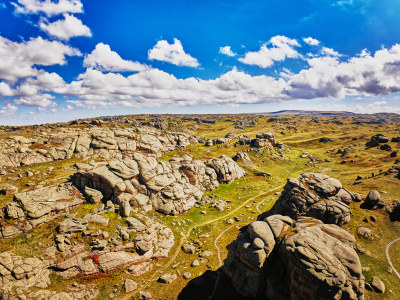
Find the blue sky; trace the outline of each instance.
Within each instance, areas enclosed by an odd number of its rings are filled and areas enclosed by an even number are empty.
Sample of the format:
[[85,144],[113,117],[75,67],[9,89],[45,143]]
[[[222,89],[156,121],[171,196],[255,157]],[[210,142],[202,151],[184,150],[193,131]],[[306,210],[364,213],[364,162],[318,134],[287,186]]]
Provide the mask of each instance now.
[[123,0],[115,1],[45,0],[0,1],[0,124],[30,124],[72,120],[78,118],[106,115],[144,113],[231,113],[273,111],[285,109],[342,110],[364,113],[383,112],[400,112],[400,25],[400,4],[395,0],[374,1],[370,0],[242,1],[135,1]]

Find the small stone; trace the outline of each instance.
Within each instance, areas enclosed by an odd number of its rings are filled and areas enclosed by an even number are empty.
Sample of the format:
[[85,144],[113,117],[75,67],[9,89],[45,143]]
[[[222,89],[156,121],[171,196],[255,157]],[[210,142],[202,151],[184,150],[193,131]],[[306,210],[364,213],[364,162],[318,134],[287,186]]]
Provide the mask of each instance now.
[[192,274],[190,272],[187,272],[183,273],[183,278],[187,280],[188,279],[190,279]]
[[195,260],[191,263],[191,267],[196,267],[200,265],[200,264],[199,260]]
[[124,283],[124,285],[126,293],[132,292],[133,290],[137,289],[137,283],[135,281],[130,279],[126,279]]
[[371,285],[376,292],[380,293],[384,293],[385,291],[385,285],[379,278],[374,276],[371,281]]

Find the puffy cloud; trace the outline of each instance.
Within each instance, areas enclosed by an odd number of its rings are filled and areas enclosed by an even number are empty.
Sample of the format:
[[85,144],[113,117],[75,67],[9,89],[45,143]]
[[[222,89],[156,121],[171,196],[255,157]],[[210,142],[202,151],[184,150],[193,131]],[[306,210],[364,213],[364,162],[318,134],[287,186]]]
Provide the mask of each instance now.
[[0,115],[3,116],[13,116],[18,111],[18,107],[15,106],[10,104],[7,104],[7,105],[1,108],[0,109]]
[[175,38],[174,39],[174,44],[169,44],[167,40],[162,40],[158,41],[154,47],[148,51],[148,60],[156,60],[163,61],[179,66],[199,67],[198,60],[185,52],[182,45],[181,41]]
[[225,55],[230,56],[232,57],[236,55],[237,54],[232,51],[230,46],[226,46],[224,47],[220,47],[219,52],[220,53]]
[[320,42],[318,40],[311,37],[306,37],[308,38],[303,38],[303,40],[306,44],[314,46],[319,45]]
[[[301,56],[293,47],[298,47],[301,45],[294,39],[290,39],[284,36],[273,36],[269,41],[269,42],[261,46],[260,50],[253,52],[247,52],[244,58],[239,58],[239,61],[245,64],[252,65],[256,65],[262,68],[266,68],[272,66],[275,61],[282,61],[288,58],[296,58]],[[267,47],[270,43],[273,47]]]
[[122,59],[118,53],[114,51],[113,52],[108,44],[98,43],[92,53],[86,56],[84,60],[84,67],[95,68],[99,70],[116,72],[131,71],[142,71],[148,69],[147,66],[140,63]]
[[328,98],[342,98],[349,95],[358,95],[369,96],[384,95],[396,92],[400,92],[400,45],[397,44],[389,49],[384,48],[376,52],[372,55],[364,50],[357,56],[351,58],[346,61],[340,61],[338,56],[325,56],[308,59],[310,69],[305,69],[290,77],[285,93],[291,98],[298,99],[307,99],[327,97]]
[[64,19],[56,21],[52,23],[48,23],[47,21],[41,21],[39,25],[41,29],[47,33],[51,36],[56,37],[63,40],[68,40],[73,37],[84,36],[89,37],[93,36],[90,30],[87,26],[83,24],[81,20],[69,14],[64,14]]
[[0,82],[0,96],[12,96],[14,94],[12,90],[8,84],[4,82]]
[[32,96],[22,97],[14,101],[16,104],[24,106],[48,107],[56,107],[57,105],[58,104],[53,101],[50,100],[55,99],[55,96],[45,93],[43,94],[37,94]]
[[336,57],[338,57],[342,55],[338,52],[330,48],[324,47],[323,47],[321,51],[322,54],[325,55]]
[[17,0],[17,2],[11,2],[15,7],[15,12],[23,14],[37,14],[42,13],[48,16],[52,16],[65,13],[83,13],[83,6],[80,0],[59,0],[56,2],[49,0]]
[[38,75],[38,70],[33,66],[39,66],[62,65],[66,64],[66,56],[77,56],[81,55],[80,51],[57,41],[51,41],[45,40],[40,37],[25,42],[17,43],[0,36],[0,78],[13,82],[20,78],[28,77]]

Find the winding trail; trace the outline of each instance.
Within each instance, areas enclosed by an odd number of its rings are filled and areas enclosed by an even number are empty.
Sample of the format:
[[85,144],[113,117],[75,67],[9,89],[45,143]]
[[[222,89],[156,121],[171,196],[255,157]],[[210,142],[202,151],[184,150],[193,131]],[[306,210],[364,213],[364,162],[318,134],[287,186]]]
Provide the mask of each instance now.
[[[221,258],[221,254],[220,249],[218,246],[218,240],[221,236],[232,228],[236,226],[237,225],[231,225],[233,226],[228,227],[217,236],[214,242],[214,245],[217,250],[218,261],[219,261],[218,267],[219,268],[223,265],[223,262]],[[208,300],[211,300],[214,296],[216,291],[219,284],[220,279],[222,274],[222,270],[218,269],[217,272],[215,283],[212,291],[209,297],[208,296]]]
[[203,226],[208,225],[226,218],[242,208],[246,205],[251,201],[261,196],[269,194],[274,192],[283,188],[286,183],[272,189],[266,192],[260,193],[252,197],[245,201],[237,207],[231,210],[227,213],[217,218],[202,222],[196,225],[194,225],[188,228],[186,234],[185,234],[179,238],[179,242],[176,245],[175,251],[165,265],[157,269],[150,278],[146,280],[147,283],[134,291],[130,293],[125,294],[121,299],[129,299],[140,291],[145,289],[154,281],[173,263],[180,252],[181,247],[191,234],[192,230]]
[[259,213],[261,214],[262,213],[259,208],[259,207],[262,203],[266,201],[266,199],[264,199],[264,200],[257,204],[256,208]]
[[393,264],[390,258],[389,254],[389,250],[390,246],[396,242],[400,241],[400,238],[398,238],[392,241],[387,244],[385,250],[386,256],[390,266],[399,279],[400,279],[400,275],[399,273],[393,265]]
[[214,245],[217,250],[217,254],[219,263],[218,268],[222,266],[223,262],[222,262],[220,250],[217,244],[218,240],[222,235],[236,225],[233,225],[227,228],[219,234],[216,238],[214,242]]

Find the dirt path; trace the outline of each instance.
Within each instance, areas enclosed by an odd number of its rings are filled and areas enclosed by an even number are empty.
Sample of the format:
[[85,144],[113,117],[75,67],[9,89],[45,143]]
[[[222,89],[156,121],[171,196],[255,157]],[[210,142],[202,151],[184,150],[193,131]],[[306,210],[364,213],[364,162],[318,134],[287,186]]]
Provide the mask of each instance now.
[[389,254],[389,250],[390,246],[396,242],[400,241],[400,238],[396,239],[392,241],[387,244],[385,250],[386,256],[390,266],[399,279],[400,279],[400,275],[399,273],[393,265],[393,264],[390,258]]
[[152,282],[152,281],[157,280],[160,275],[173,263],[180,252],[181,247],[188,238],[193,229],[207,225],[208,225],[226,218],[242,208],[246,205],[251,201],[261,196],[269,194],[281,189],[282,189],[285,184],[279,186],[272,189],[267,192],[260,193],[250,198],[241,204],[237,207],[231,210],[226,214],[217,218],[206,221],[193,226],[189,227],[185,235],[180,237],[178,242],[176,245],[175,251],[165,265],[157,269],[157,271],[153,273],[153,275],[148,279],[146,284],[140,287],[141,288],[134,291],[135,292],[125,294],[121,299],[129,299],[136,294],[141,290],[145,290]]
[[259,208],[260,205],[266,201],[266,199],[264,199],[264,200],[257,204],[256,208],[259,213],[261,214],[262,213]]
[[217,253],[219,264],[217,267],[218,268],[222,266],[223,262],[222,262],[220,250],[217,244],[218,240],[222,235],[236,225],[233,225],[229,227],[220,233],[216,238],[214,242],[214,245],[217,250]]

